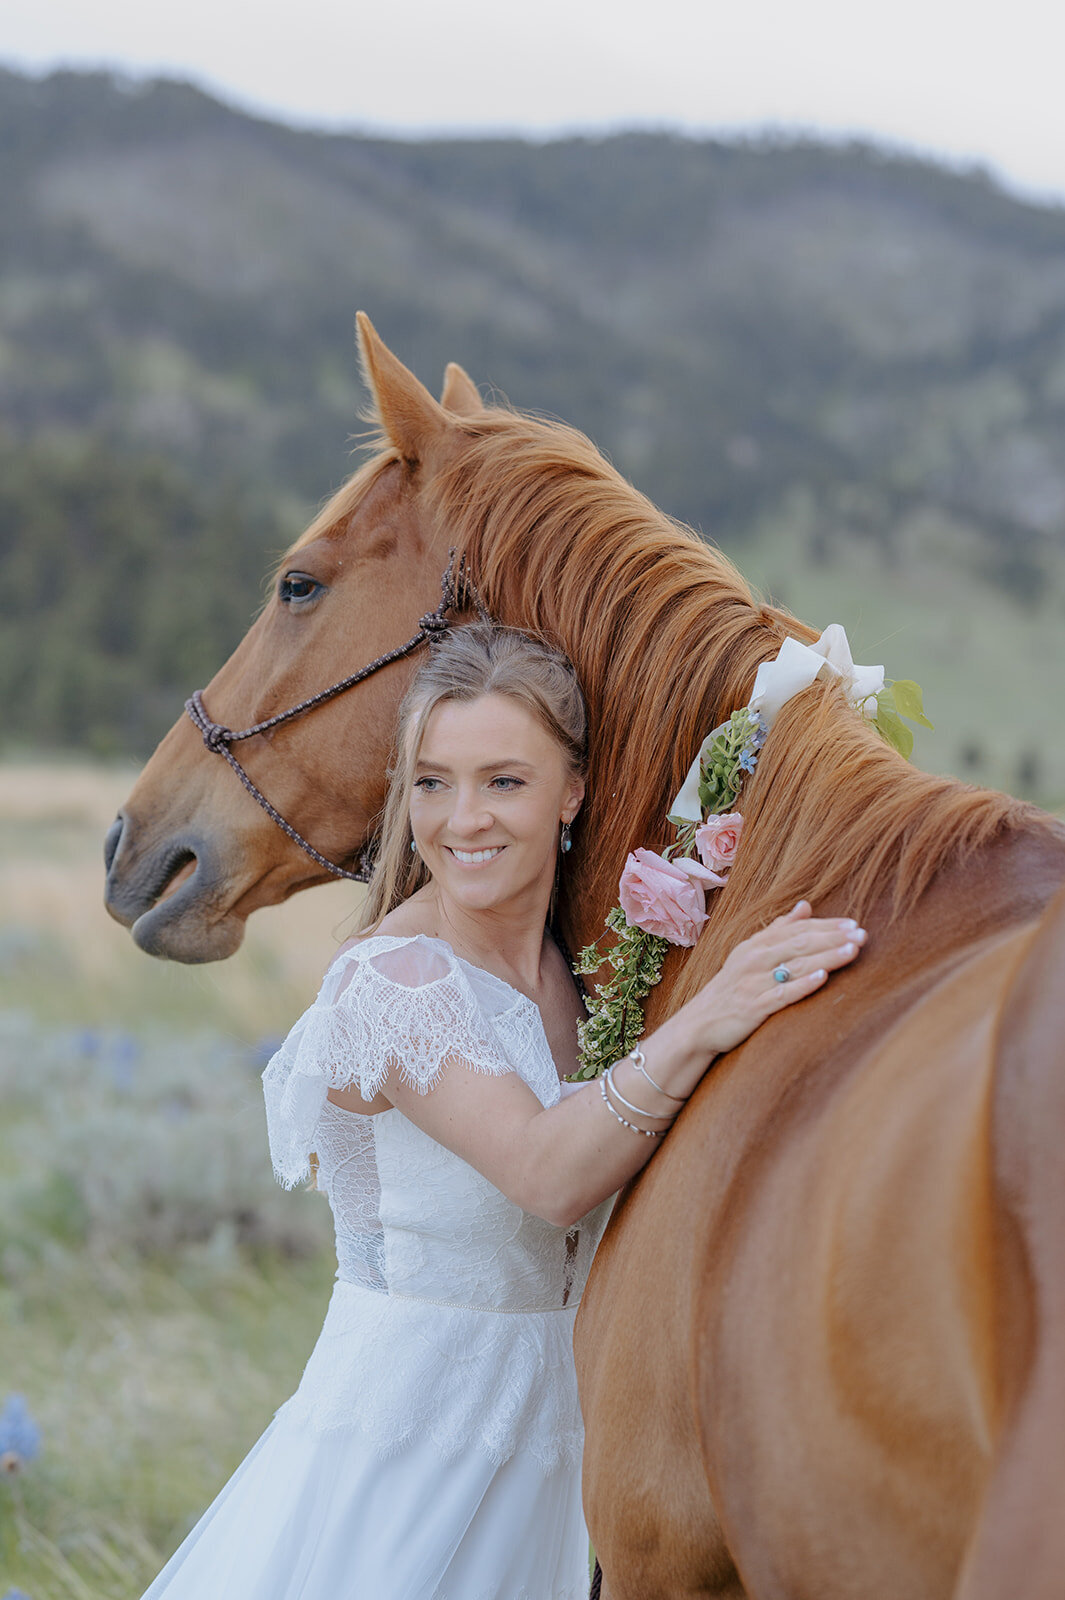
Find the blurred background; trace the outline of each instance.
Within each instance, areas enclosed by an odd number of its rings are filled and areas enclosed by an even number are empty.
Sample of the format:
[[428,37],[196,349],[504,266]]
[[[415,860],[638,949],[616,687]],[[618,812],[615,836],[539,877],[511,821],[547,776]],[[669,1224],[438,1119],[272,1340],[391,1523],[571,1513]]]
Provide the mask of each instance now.
[[1022,0],[992,27],[955,4],[761,6],[740,17],[709,0],[519,5],[408,0],[402,17],[323,0],[244,12],[190,0],[179,19],[117,0],[17,0],[0,15],[0,1444],[0,1585],[40,1600],[134,1600],[294,1386],[322,1317],[333,1268],[324,1202],[271,1185],[257,1076],[275,1043],[311,998],[354,902],[339,884],[256,916],[241,954],[219,967],[180,970],[145,958],[102,912],[101,837],[154,744],[249,626],[271,564],[350,468],[360,403],[352,324],[357,307],[434,390],[453,358],[489,393],[579,425],[653,500],[722,546],[760,589],[815,625],[844,622],[858,658],[921,681],[936,734],[918,736],[918,762],[1061,809],[1065,802],[1065,127],[1048,9]]

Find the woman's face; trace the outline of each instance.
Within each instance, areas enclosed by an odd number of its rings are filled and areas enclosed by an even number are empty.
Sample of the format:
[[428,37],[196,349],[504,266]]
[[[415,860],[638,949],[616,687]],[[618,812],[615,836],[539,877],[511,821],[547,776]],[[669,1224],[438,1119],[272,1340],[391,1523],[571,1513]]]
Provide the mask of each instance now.
[[438,888],[468,911],[499,910],[552,890],[561,820],[572,821],[583,797],[583,781],[570,775],[563,751],[537,719],[521,703],[503,695],[487,695],[470,702],[444,701],[430,713],[415,766],[410,815],[415,843]]

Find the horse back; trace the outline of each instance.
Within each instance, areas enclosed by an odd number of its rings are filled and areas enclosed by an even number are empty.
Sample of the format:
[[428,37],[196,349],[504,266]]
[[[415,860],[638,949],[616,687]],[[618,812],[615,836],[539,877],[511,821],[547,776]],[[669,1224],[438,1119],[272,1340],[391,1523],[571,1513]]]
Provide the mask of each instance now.
[[998,1016],[991,1109],[991,1167],[994,1190],[994,1242],[998,1292],[993,1310],[998,1384],[998,1429],[995,1454],[980,1517],[958,1591],[959,1600],[985,1600],[1022,1590],[1030,1600],[1054,1600],[1061,1594],[1065,1567],[1065,1527],[1060,1514],[1061,1485],[1065,1480],[1065,1024],[1065,892],[1061,890],[1039,923]]
[[[952,1593],[1001,1431],[1007,1368],[1025,1320],[998,1321],[1004,1276],[1015,1272],[1016,1249],[1004,1249],[996,1209],[992,1151],[999,1023],[1050,894],[1065,878],[1065,844],[1053,830],[1008,838],[938,879],[910,914],[891,922],[884,907],[867,919],[872,938],[861,961],[796,1010],[774,1019],[710,1073],[660,1154],[622,1201],[582,1308],[577,1347],[592,1456],[588,1512],[611,1594],[629,1595],[622,1578],[634,1559],[623,1525],[638,1505],[645,1534],[663,1500],[661,1464],[638,1470],[644,1436],[684,1461],[695,1429],[711,1511],[681,1542],[694,1556],[679,1587],[640,1581],[640,1597],[734,1593],[737,1570],[753,1596],[840,1596],[889,1591],[895,1599]],[[623,1346],[653,1350],[620,1428],[596,1411],[597,1373],[622,1357]],[[631,1488],[600,1514],[594,1482],[624,1457]],[[827,1507],[849,1532],[835,1541],[823,1537]]]

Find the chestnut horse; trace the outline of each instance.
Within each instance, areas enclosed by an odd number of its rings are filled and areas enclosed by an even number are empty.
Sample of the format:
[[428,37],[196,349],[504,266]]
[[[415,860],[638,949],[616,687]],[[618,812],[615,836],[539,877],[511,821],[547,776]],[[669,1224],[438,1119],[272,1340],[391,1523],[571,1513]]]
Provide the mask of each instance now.
[[[819,913],[860,916],[871,935],[861,960],[714,1066],[647,1170],[624,1192],[596,1261],[577,1325],[577,1357],[587,1431],[585,1505],[609,1600],[742,1596],[802,1600],[1052,1600],[1065,1593],[1065,1249],[1065,1071],[1065,830],[1028,805],[911,769],[846,704],[838,688],[817,682],[785,707],[743,792],[744,848],[696,949],[672,954],[647,1016],[652,1026],[709,977],[735,942],[806,895]],[[364,360],[381,427],[380,449],[331,501],[282,562],[273,598],[203,696],[210,715],[238,729],[281,711],[408,638],[437,600],[450,546],[462,551],[491,615],[555,639],[577,664],[593,727],[588,798],[565,869],[560,928],[572,949],[599,933],[627,849],[667,843],[666,808],[705,732],[749,699],[757,665],[808,628],[758,600],[722,556],[664,517],[570,428],[483,404],[467,376],[452,366],[438,404],[360,319]],[[159,746],[109,837],[108,907],[150,954],[185,961],[217,960],[237,948],[247,914],[328,876],[271,822],[183,717]],[[350,865],[371,833],[382,802],[396,706],[413,666],[409,661],[239,747],[255,782],[321,853]]]

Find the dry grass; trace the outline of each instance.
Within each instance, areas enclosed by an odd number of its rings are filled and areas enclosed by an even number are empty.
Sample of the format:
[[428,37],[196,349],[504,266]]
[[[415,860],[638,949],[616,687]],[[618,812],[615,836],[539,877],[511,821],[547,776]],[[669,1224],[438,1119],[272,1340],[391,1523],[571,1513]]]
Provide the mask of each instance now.
[[0,1006],[28,1007],[39,1017],[134,1028],[148,1018],[180,1025],[209,1023],[248,1041],[283,1032],[311,1000],[361,891],[341,882],[299,895],[285,905],[256,913],[238,955],[218,966],[184,968],[153,960],[136,949],[128,933],[109,918],[103,908],[102,840],[108,826],[136,778],[133,770],[58,763],[0,764]]
[[334,885],[257,916],[239,955],[218,967],[180,968],[145,957],[102,909],[102,835],[136,776],[131,770],[58,763],[0,765],[0,1394],[23,1392],[44,1433],[40,1456],[16,1479],[0,1478],[0,1595],[15,1584],[35,1600],[135,1600],[294,1387],[320,1324],[334,1268],[326,1209],[320,1196],[280,1193],[271,1183],[256,1069],[267,1047],[311,1000],[354,903],[350,886]]

